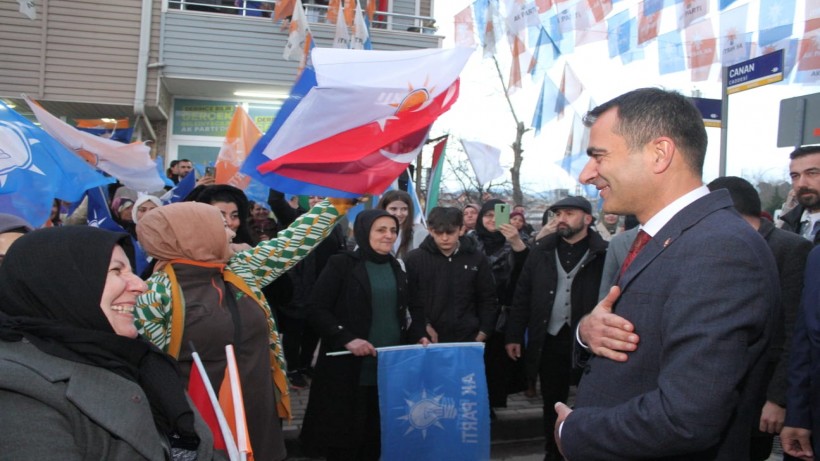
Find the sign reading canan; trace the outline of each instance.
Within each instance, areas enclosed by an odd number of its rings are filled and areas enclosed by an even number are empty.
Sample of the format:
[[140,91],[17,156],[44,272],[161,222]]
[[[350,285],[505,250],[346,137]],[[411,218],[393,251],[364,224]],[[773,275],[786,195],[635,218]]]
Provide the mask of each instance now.
[[774,52],[733,65],[728,68],[728,79],[726,83],[726,89],[727,95],[777,82],[782,81],[784,77],[784,52],[782,49]]

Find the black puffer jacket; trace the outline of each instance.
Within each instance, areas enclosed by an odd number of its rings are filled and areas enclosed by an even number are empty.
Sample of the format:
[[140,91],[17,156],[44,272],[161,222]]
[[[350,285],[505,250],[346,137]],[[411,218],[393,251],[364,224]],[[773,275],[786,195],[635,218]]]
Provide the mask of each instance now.
[[489,336],[493,331],[498,313],[495,285],[491,269],[487,258],[477,250],[474,240],[468,237],[460,237],[458,249],[450,256],[446,256],[438,249],[432,236],[428,236],[417,249],[410,252],[405,260],[408,278],[409,303],[411,310],[415,308],[423,309],[427,323],[431,324],[438,334],[439,342],[465,342],[474,341],[480,330]]

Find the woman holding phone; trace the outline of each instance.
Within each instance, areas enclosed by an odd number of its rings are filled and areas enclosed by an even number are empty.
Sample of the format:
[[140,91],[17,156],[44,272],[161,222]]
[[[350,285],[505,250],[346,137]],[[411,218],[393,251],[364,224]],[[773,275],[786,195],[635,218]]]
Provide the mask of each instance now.
[[514,362],[506,355],[504,335],[506,312],[511,304],[516,282],[528,254],[529,249],[514,226],[509,223],[509,205],[498,199],[493,199],[484,203],[479,213],[474,232],[470,234],[476,238],[479,249],[489,260],[495,281],[500,313],[496,331],[487,341],[485,347],[485,360],[490,407],[506,407],[506,399],[508,394],[526,389],[526,380],[524,374],[515,372]]

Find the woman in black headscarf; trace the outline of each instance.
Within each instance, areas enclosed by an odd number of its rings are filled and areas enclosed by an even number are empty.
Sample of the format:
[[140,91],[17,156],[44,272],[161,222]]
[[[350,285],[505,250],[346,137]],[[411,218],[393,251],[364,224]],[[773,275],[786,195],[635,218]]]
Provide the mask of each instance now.
[[213,459],[213,437],[189,404],[174,361],[137,334],[132,313],[136,297],[148,287],[131,271],[129,261],[121,245],[129,236],[82,225],[34,231],[18,239],[7,254],[0,270],[0,416],[0,459],[93,459],[122,460]]
[[[398,231],[398,220],[384,210],[366,210],[359,214],[354,225],[354,236],[359,248],[354,252],[346,252],[331,257],[316,283],[311,300],[308,320],[322,338],[321,347],[301,435],[303,448],[311,454],[324,455],[329,460],[378,460],[380,453],[380,424],[378,406],[376,348],[407,343],[427,343],[422,311],[410,311],[412,321],[409,328],[406,321],[407,309],[406,276],[398,262],[390,253]],[[327,356],[328,352],[349,350],[349,355]]]
[[477,240],[479,250],[485,254],[489,260],[495,281],[500,315],[496,333],[490,336],[485,345],[485,363],[487,378],[490,407],[506,407],[507,394],[518,392],[527,388],[523,367],[517,370],[516,365],[506,354],[504,333],[506,312],[511,304],[517,280],[529,251],[516,228],[511,224],[495,225],[495,204],[505,203],[497,198],[484,203],[480,210],[473,235]]

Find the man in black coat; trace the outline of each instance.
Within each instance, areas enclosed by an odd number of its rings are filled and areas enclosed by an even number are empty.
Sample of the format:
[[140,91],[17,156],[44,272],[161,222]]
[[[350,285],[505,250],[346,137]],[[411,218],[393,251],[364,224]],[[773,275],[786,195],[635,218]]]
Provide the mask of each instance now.
[[571,196],[557,202],[549,209],[557,223],[556,232],[538,241],[526,262],[519,279],[508,321],[506,335],[507,353],[514,360],[519,360],[526,330],[528,337],[525,357],[528,376],[532,380],[538,373],[541,383],[546,441],[546,460],[562,458],[552,436],[552,430],[557,416],[553,408],[554,402],[567,400],[570,386],[578,381],[580,373],[573,373],[572,353],[573,349],[573,332],[579,319],[595,307],[608,243],[598,233],[589,230],[593,220],[590,203],[584,198]]
[[498,314],[495,284],[488,260],[477,248],[472,238],[466,236],[458,237],[463,223],[463,214],[459,209],[447,207],[437,207],[432,209],[428,217],[428,235],[419,247],[408,254],[405,261],[407,272],[410,309],[424,310],[428,337],[435,343],[484,341],[493,332]]
[[820,242],[820,146],[802,146],[793,151],[790,155],[790,174],[792,181],[792,186],[798,205],[791,210],[783,214],[780,218],[783,222],[782,229],[793,232],[802,236],[816,245]]
[[761,206],[759,195],[753,186],[746,180],[738,177],[720,177],[708,184],[709,190],[728,189],[735,208],[748,223],[764,237],[775,258],[780,279],[781,301],[782,314],[774,330],[774,335],[768,347],[766,371],[763,378],[765,383],[757,402],[760,415],[753,428],[750,449],[750,461],[765,461],[771,454],[774,434],[779,433],[784,424],[786,409],[786,395],[789,349],[803,286],[803,277],[807,257],[813,246],[810,242],[793,233],[777,228],[767,220],[760,218]]

